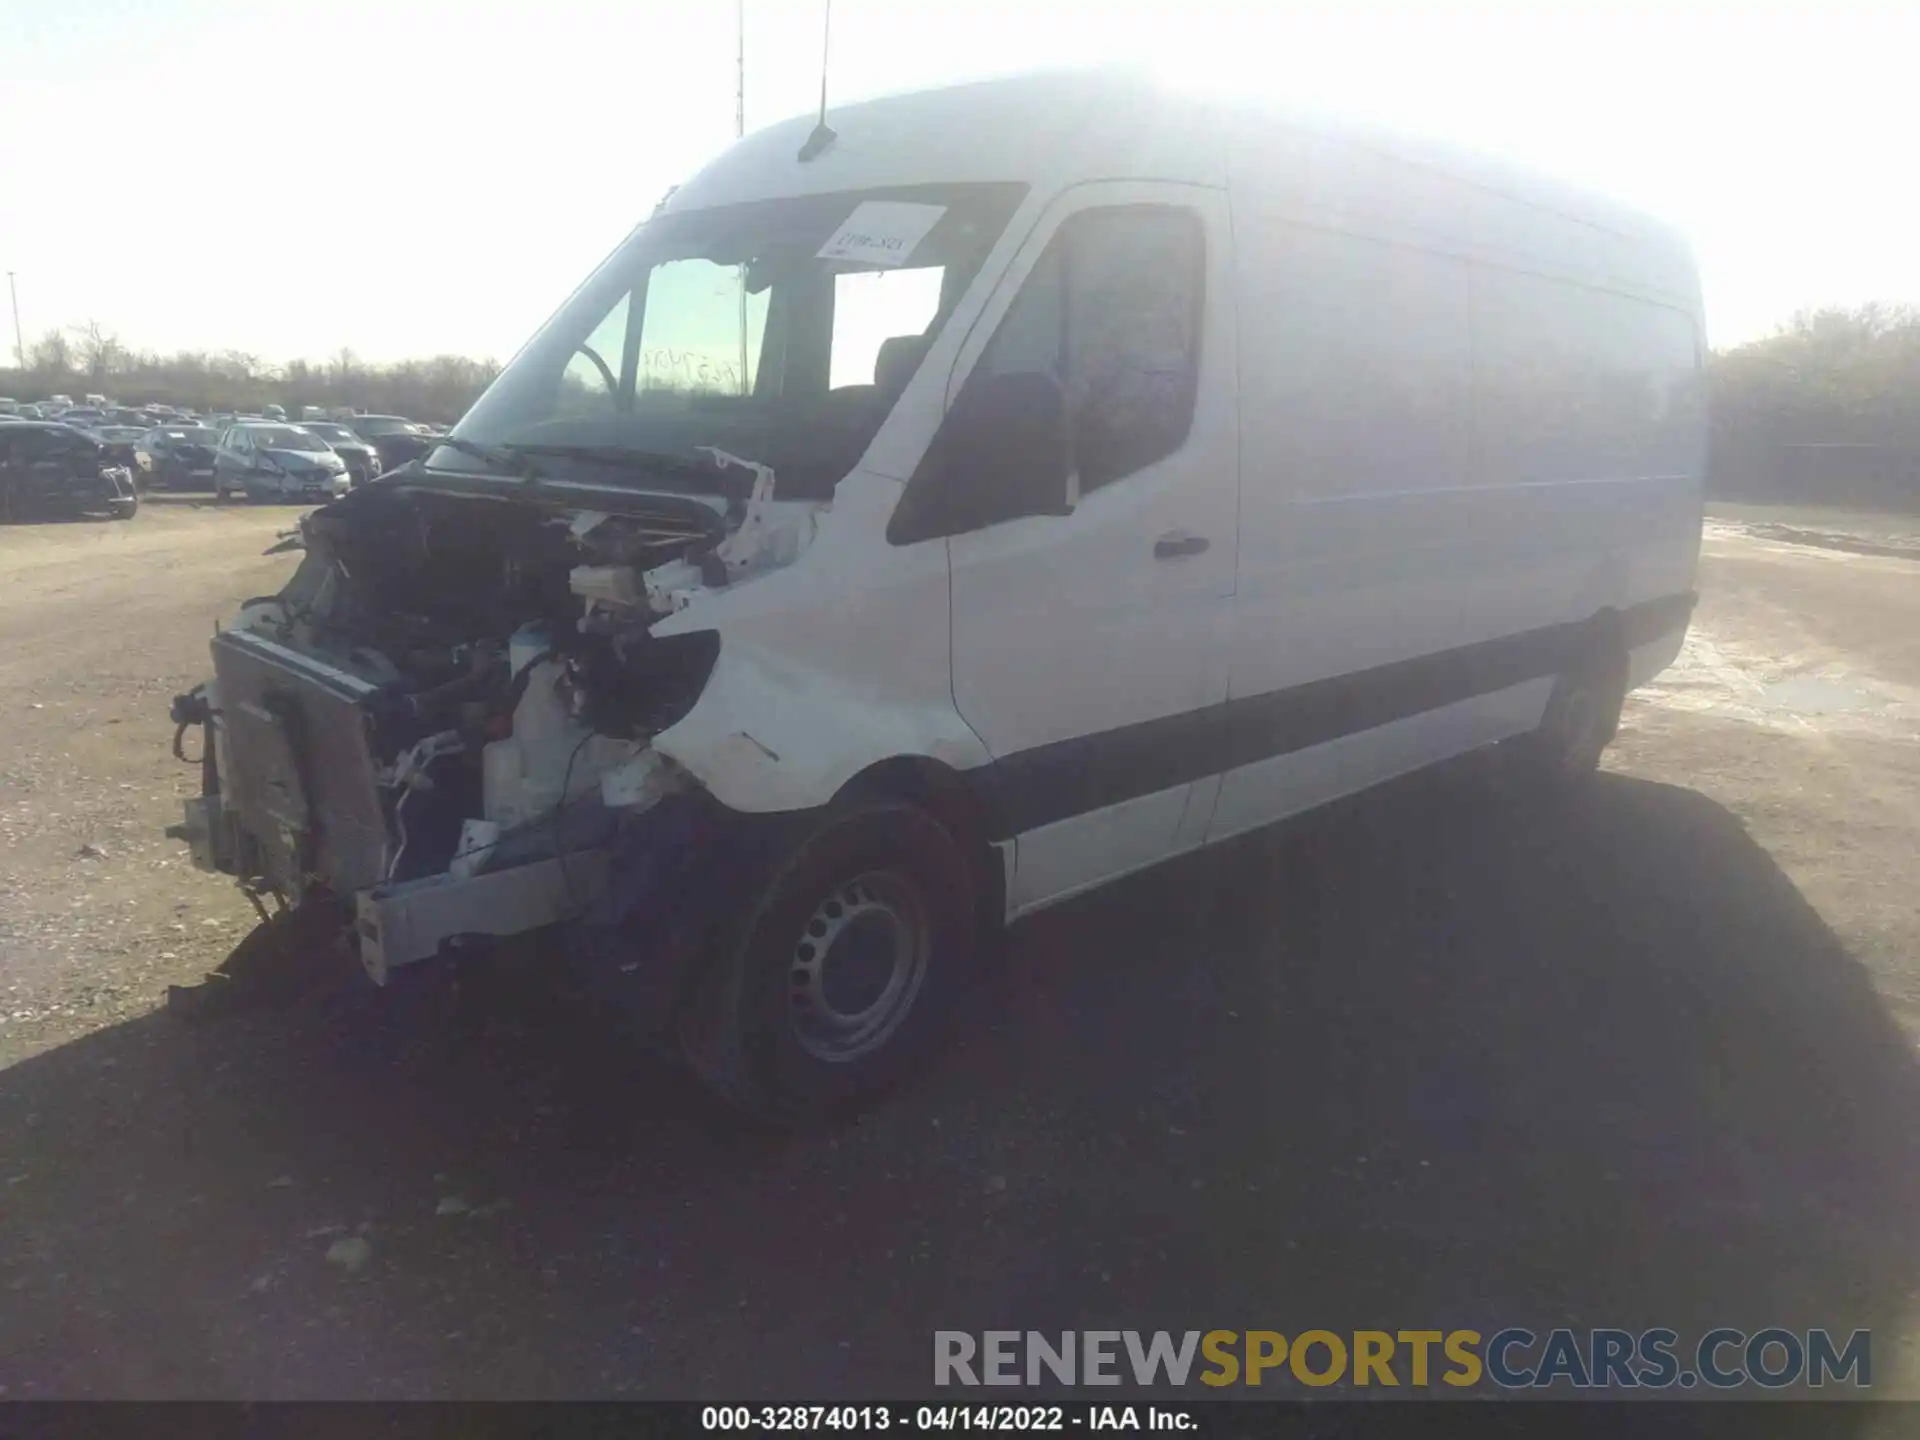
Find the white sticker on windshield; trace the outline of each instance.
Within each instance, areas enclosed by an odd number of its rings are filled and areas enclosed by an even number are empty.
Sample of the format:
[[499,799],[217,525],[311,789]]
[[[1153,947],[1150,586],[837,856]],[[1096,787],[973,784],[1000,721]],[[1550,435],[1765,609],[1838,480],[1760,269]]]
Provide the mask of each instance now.
[[817,253],[817,258],[891,267],[902,265],[947,210],[945,206],[893,201],[869,201],[860,203],[844,223]]

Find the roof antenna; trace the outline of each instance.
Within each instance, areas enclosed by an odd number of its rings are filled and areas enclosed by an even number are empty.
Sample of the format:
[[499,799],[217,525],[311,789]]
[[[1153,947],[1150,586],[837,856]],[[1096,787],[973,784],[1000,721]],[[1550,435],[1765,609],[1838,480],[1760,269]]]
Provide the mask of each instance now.
[[802,163],[809,162],[824,152],[838,138],[837,133],[826,124],[828,63],[830,28],[831,0],[823,0],[823,35],[820,108],[818,122],[798,153],[798,160]]

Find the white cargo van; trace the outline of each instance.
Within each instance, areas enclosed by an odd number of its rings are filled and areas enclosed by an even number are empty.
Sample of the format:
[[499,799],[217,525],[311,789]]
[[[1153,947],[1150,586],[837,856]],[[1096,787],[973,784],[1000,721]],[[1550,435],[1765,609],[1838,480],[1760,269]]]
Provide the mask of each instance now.
[[1688,624],[1699,535],[1704,434],[1699,289],[1681,238],[1613,204],[1427,144],[1165,94],[1132,79],[1078,75],[997,82],[867,103],[750,136],[676,190],[568,300],[452,432],[423,458],[309,517],[302,567],[280,598],[251,602],[214,643],[215,679],[175,709],[209,728],[205,793],[181,828],[203,863],[352,927],[376,982],[462,938],[559,928],[569,957],[666,1030],[719,1090],[762,1114],[805,1115],[883,1084],[930,1041],[973,968],[981,928],[1462,752],[1508,740],[1544,781],[1593,770],[1628,690],[1671,662]]

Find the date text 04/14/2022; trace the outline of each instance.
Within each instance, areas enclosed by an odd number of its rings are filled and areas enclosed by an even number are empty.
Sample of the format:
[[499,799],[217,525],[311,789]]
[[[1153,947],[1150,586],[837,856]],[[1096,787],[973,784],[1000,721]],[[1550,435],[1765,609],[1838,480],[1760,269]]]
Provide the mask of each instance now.
[[948,1431],[1047,1432],[1119,1430],[1190,1431],[1198,1428],[1194,1416],[1178,1408],[1126,1405],[925,1405],[913,1407],[879,1405],[705,1406],[700,1413],[703,1431],[873,1431],[944,1432]]

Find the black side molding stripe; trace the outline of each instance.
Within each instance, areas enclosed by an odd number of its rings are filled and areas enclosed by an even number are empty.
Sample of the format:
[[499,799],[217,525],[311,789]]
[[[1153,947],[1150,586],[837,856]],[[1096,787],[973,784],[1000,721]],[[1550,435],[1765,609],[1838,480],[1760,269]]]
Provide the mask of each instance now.
[[[1561,672],[1591,634],[1593,621],[1551,626],[1210,706],[1203,709],[1033,747],[965,773],[995,840],[1330,741]],[[1619,614],[1621,640],[1630,650],[1685,626],[1697,597],[1687,592],[1633,606]]]

